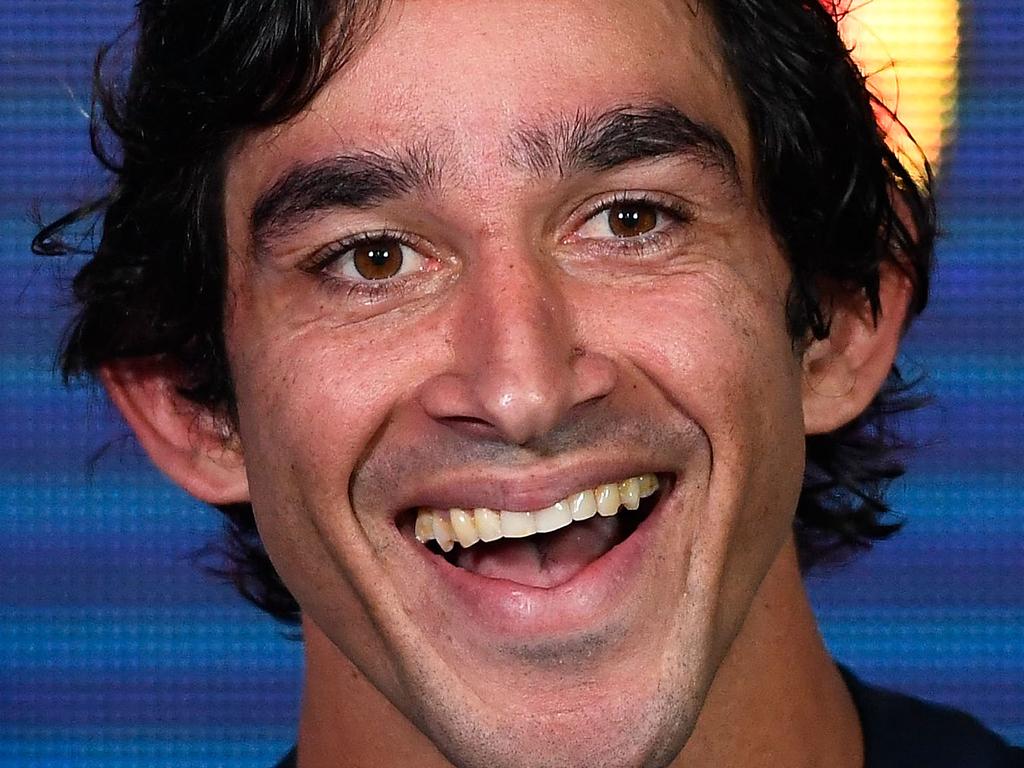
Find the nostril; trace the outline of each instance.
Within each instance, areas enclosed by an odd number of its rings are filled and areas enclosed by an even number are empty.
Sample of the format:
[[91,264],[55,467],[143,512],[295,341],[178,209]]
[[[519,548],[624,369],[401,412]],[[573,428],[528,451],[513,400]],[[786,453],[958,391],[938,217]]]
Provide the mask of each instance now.
[[457,367],[432,377],[419,389],[418,398],[426,415],[457,434],[490,442],[499,441],[521,446],[541,437],[556,427],[575,406],[602,399],[614,389],[617,370],[615,364],[605,356],[567,347],[559,354],[537,355],[530,359],[510,357],[499,358],[488,352],[472,353],[452,364]]
[[440,423],[462,435],[482,440],[496,440],[502,439],[496,427],[485,419],[468,416],[448,416],[437,419]]
[[450,423],[454,425],[459,424],[470,426],[474,426],[491,427],[492,425],[484,419],[468,416],[449,416],[441,419],[442,421]]

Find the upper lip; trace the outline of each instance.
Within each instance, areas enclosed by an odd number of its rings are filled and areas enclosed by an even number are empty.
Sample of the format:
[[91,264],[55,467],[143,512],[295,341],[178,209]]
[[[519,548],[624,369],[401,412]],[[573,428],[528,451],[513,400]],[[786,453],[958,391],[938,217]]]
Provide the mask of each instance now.
[[566,462],[550,465],[539,464],[531,466],[477,468],[469,467],[401,487],[394,496],[396,515],[411,508],[426,507],[438,509],[459,508],[467,509],[484,507],[496,510],[529,511],[543,509],[577,492],[593,488],[604,483],[615,482],[646,473],[664,473],[669,467],[636,461],[618,459]]

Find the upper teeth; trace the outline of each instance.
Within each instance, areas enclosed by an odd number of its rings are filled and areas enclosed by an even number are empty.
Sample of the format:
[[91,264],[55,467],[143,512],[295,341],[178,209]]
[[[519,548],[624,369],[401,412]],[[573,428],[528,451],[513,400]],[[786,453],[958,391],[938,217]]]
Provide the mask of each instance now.
[[414,534],[422,544],[435,539],[443,551],[450,552],[456,542],[466,548],[480,541],[489,542],[504,538],[521,538],[537,533],[547,533],[564,527],[575,521],[587,520],[596,514],[605,517],[616,515],[621,505],[630,510],[638,509],[640,499],[652,495],[658,488],[658,478],[652,474],[645,474],[614,483],[603,484],[591,489],[583,490],[565,498],[544,509],[529,512],[497,511],[483,507],[472,509],[453,508],[446,510],[422,508],[418,510]]

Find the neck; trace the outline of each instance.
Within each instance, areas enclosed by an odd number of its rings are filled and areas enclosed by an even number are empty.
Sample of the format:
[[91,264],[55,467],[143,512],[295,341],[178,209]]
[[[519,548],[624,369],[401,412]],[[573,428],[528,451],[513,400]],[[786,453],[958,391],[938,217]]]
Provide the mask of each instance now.
[[730,768],[751,768],[758,765],[792,768],[826,765],[836,768],[860,768],[864,765],[862,735],[858,716],[851,697],[821,638],[798,568],[793,542],[782,549],[755,597],[743,626],[717,673],[694,732],[674,766]]
[[[693,768],[750,768],[769,765],[784,768],[825,765],[841,768],[860,768],[863,764],[862,736],[854,704],[821,639],[798,569],[792,542],[779,555],[757,593],[744,624],[720,668],[706,700],[694,732],[674,766]],[[340,766],[416,765],[425,768],[451,768],[451,764],[351,663],[308,618],[304,622],[306,646],[306,675],[298,742],[299,768],[336,768]]]

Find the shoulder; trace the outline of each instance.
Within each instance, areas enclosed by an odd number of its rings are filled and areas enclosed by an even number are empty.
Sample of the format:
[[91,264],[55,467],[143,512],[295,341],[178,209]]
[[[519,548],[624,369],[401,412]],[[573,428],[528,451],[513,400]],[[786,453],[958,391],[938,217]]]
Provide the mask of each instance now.
[[928,766],[932,768],[1024,768],[1024,750],[1011,747],[1003,739],[966,713],[865,684],[845,668],[839,667],[859,713],[864,736],[866,768],[901,768],[905,766]]
[[275,764],[274,768],[295,768],[296,764],[296,750],[294,748],[284,756],[279,762]]

